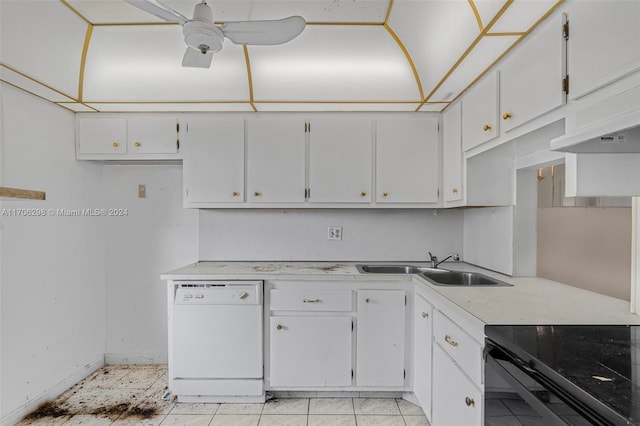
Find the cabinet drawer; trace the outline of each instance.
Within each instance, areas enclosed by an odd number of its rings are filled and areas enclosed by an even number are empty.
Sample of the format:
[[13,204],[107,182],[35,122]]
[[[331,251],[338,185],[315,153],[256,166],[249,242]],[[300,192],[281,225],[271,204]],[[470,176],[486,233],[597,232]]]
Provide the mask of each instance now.
[[475,381],[478,385],[482,383],[482,346],[477,342],[461,328],[439,311],[434,312],[434,336],[435,340],[467,374],[471,378]]
[[348,312],[352,311],[352,290],[322,289],[271,289],[270,294],[271,299],[270,308],[273,311],[283,310],[284,311],[341,311]]

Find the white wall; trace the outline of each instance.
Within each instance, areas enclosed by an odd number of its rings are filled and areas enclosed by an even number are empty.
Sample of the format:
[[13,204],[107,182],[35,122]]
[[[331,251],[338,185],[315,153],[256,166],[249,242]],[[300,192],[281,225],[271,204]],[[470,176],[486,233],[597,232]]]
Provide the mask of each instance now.
[[[178,165],[125,165],[104,167],[105,204],[109,207],[128,209],[125,216],[109,218],[106,236],[106,300],[107,322],[106,351],[105,359],[107,363],[166,363],[167,356],[166,282],[160,280],[160,274],[198,260],[198,211],[182,208],[182,167]],[[138,198],[138,184],[146,184],[146,198]]]
[[[462,212],[457,210],[313,210],[200,210],[200,259],[205,260],[285,260],[300,261],[304,260],[327,261],[426,261],[428,251],[442,258],[453,251],[462,254]],[[327,241],[327,226],[343,226],[343,239],[339,241]]]
[[51,397],[62,391],[103,362],[105,334],[104,219],[99,217],[62,217],[49,214],[43,217],[7,216],[9,209],[67,209],[98,208],[102,206],[102,170],[91,163],[75,162],[74,133],[74,117],[71,112],[2,83],[0,87],[2,107],[1,137],[2,165],[0,185],[46,191],[46,201],[0,200],[0,209],[7,209],[0,219],[1,340],[1,360],[0,371],[2,394],[0,413],[3,423],[23,414],[42,398]]
[[513,275],[514,258],[513,254],[514,246],[514,207],[493,207],[487,208],[468,209],[464,211],[464,260],[469,263],[509,275]]

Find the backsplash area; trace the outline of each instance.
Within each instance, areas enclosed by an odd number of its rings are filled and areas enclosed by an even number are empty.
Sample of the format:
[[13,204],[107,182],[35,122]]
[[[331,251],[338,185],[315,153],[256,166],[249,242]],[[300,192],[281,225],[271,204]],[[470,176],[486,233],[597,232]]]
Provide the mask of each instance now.
[[[453,252],[463,254],[463,212],[452,210],[420,210],[416,209],[364,210],[337,209],[279,210],[274,209],[250,210],[203,210],[199,211],[199,255],[201,260],[275,260],[298,261],[427,261],[428,251],[442,258]],[[328,230],[330,226],[342,227],[342,240],[328,240]]]

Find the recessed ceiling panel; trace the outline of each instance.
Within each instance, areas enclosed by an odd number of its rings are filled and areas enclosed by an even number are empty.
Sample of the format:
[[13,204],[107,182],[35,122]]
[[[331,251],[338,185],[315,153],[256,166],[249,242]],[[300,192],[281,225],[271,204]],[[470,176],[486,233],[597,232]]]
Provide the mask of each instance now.
[[494,61],[508,49],[512,44],[518,40],[519,36],[495,36],[493,37],[485,37],[481,40],[433,95],[430,100],[434,102],[441,101],[451,101],[462,91],[466,89],[473,81],[488,69]]
[[526,32],[550,9],[558,2],[551,0],[538,0],[534,1],[528,0],[516,0],[505,12],[490,30],[490,32]]
[[254,111],[249,103],[181,103],[176,103],[94,103],[88,104],[93,108],[101,112],[198,112],[241,111],[249,112]]
[[420,103],[328,103],[256,103],[256,108],[260,111],[268,112],[275,111],[287,112],[302,111],[361,111],[372,112],[381,111],[379,112],[390,111],[411,112],[416,110]]
[[0,3],[0,61],[23,73],[72,97],[77,96],[79,80],[79,71],[85,37],[88,25],[61,2],[46,1],[3,0]]
[[287,44],[276,46],[249,46],[255,101],[298,101],[302,102],[317,101],[360,101],[367,102],[394,101],[411,102],[420,101],[416,80],[409,64],[401,49],[383,26],[308,26],[300,36]]
[[403,42],[414,62],[419,73],[425,97],[429,94],[477,37],[480,32],[474,12],[467,1],[417,1],[405,0],[394,3],[389,21],[389,25]]
[[93,103],[108,102],[178,102],[193,101],[204,102],[227,101],[249,101],[249,96],[246,63],[242,47],[226,41],[221,51],[214,54],[211,69],[187,68],[180,66],[185,49],[181,27],[176,25],[146,26],[129,26],[95,27],[90,46],[85,71],[83,100]]

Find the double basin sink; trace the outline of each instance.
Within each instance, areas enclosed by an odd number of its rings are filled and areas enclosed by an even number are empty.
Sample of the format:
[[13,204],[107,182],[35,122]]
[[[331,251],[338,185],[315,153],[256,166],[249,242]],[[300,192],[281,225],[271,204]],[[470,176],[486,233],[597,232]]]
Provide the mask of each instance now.
[[510,286],[512,285],[479,273],[473,272],[454,271],[436,268],[432,268],[409,265],[355,265],[360,273],[387,274],[418,274],[435,285],[448,286]]

